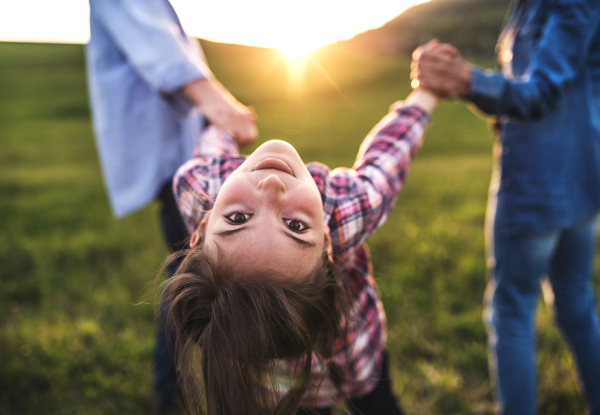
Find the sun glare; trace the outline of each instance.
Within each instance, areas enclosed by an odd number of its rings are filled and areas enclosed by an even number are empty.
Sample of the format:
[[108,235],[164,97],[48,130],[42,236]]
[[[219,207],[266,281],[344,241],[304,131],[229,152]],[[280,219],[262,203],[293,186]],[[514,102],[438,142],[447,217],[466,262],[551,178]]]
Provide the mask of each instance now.
[[317,47],[305,43],[289,41],[282,45],[279,49],[286,59],[286,63],[288,76],[288,87],[290,94],[297,96],[301,94],[303,88],[306,59],[309,53]]
[[315,47],[305,45],[295,44],[289,44],[291,45],[286,45],[280,48],[280,49],[289,61],[299,61],[304,60],[307,54],[312,51]]

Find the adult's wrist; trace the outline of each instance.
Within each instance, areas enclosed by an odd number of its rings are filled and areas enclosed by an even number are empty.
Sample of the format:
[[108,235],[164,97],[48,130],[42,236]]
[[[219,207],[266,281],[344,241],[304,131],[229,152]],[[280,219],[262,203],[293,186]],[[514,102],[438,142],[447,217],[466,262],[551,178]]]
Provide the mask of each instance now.
[[470,91],[473,79],[472,71],[472,67],[469,63],[465,62],[460,72],[461,89],[458,93],[458,97],[462,99],[466,97]]
[[470,83],[468,88],[466,92],[462,98],[466,100],[472,101],[476,97],[488,94],[491,86],[487,74],[491,73],[491,71],[480,68],[474,65],[471,65],[470,70]]
[[223,87],[221,87],[217,80],[210,77],[205,78],[200,78],[195,80],[184,86],[181,90],[182,93],[188,100],[201,109],[207,105],[211,105],[216,99],[222,99],[222,91],[218,90]]

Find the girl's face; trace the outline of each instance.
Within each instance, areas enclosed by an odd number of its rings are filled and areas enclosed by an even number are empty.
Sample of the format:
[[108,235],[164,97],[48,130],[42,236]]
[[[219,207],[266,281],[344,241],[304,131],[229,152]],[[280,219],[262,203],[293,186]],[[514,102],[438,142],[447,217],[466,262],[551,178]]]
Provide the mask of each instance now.
[[323,208],[320,193],[311,175],[294,148],[286,142],[275,140],[263,143],[244,163],[229,176],[220,189],[212,210],[206,214],[200,225],[192,236],[190,246],[195,247],[203,235],[206,249],[214,249],[217,244],[226,257],[237,267],[263,270],[268,269],[276,273],[292,277],[301,277],[310,273],[321,259],[324,249],[331,255],[331,246],[328,227],[323,224]]

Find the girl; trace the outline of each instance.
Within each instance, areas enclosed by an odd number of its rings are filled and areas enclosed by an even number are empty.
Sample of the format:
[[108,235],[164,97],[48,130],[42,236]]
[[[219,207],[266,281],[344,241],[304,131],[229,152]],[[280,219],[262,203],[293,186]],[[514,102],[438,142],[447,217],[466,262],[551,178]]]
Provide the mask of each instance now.
[[183,218],[191,234],[190,247],[176,274],[164,284],[161,301],[166,307],[166,330],[173,331],[180,395],[187,412],[214,415],[282,414],[305,413],[330,413],[330,407],[341,401],[348,401],[351,412],[369,414],[400,414],[387,374],[387,363],[384,351],[385,317],[373,276],[366,241],[385,220],[405,179],[409,164],[420,146],[423,132],[438,99],[424,90],[415,90],[402,102],[395,104],[390,112],[369,134],[362,144],[353,169],[339,168],[331,171],[324,165],[312,163],[305,166],[293,146],[281,141],[267,141],[248,157],[238,156],[237,145],[229,135],[210,126],[202,136],[194,159],[183,165],[174,178],[174,192]]

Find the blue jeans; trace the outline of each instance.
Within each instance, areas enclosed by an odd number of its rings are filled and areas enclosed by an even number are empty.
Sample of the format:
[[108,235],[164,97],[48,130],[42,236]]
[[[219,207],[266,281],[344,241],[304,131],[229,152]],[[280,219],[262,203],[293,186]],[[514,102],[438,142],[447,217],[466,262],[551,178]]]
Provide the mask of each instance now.
[[[177,392],[177,379],[175,370],[170,357],[165,336],[158,321],[156,333],[155,363],[153,381],[157,399],[162,407],[167,407],[172,404]],[[171,188],[171,181],[167,181],[163,186],[158,198],[161,204],[161,209],[159,213],[161,227],[165,241],[172,252],[179,250],[184,248],[189,236],[178,210]],[[182,257],[169,265],[168,270],[169,276],[173,275],[182,259]],[[161,317],[164,313],[164,304],[161,304]]]
[[[590,409],[590,415],[600,415],[600,326],[595,306],[595,298],[592,282],[597,222],[597,214],[572,227],[540,235],[525,234],[508,236],[500,234],[494,226],[490,240],[493,254],[488,263],[493,273],[486,295],[486,318],[489,330],[490,352],[490,366],[496,385],[497,398],[504,414],[532,415],[536,413],[535,314],[541,276],[547,275],[554,291],[556,320],[575,357]],[[493,210],[487,214],[496,219],[499,212],[494,214]],[[488,225],[495,221],[488,220]]]

